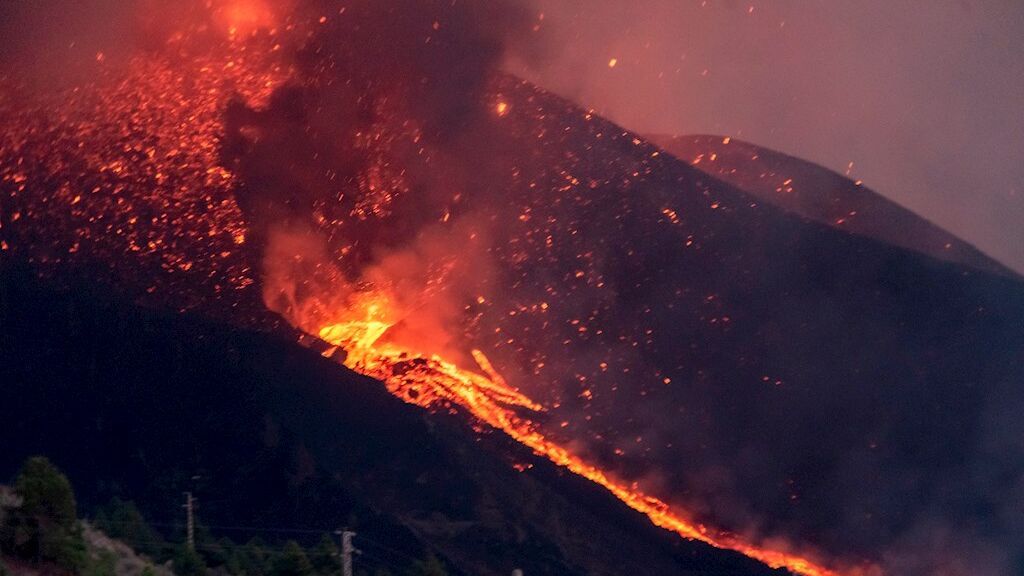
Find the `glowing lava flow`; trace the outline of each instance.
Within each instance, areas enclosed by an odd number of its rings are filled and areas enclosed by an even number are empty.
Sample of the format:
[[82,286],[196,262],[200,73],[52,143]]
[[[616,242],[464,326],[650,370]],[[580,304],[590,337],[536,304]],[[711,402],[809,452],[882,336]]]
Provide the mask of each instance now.
[[[220,55],[189,58],[136,58],[124,70],[102,68],[95,84],[15,115],[0,137],[0,190],[13,210],[3,215],[7,239],[17,236],[41,263],[79,262],[76,255],[85,253],[106,263],[116,276],[139,282],[146,294],[173,300],[179,310],[197,306],[209,292],[226,298],[253,285],[252,273],[239,248],[247,243],[243,216],[232,195],[238,179],[219,163],[219,149],[224,130],[222,113],[226,100],[236,91],[253,105],[261,102],[290,77],[289,68],[272,57],[277,42],[271,37],[233,45]],[[457,406],[556,464],[606,488],[627,505],[649,517],[652,522],[683,537],[738,552],[772,566],[809,576],[834,575],[833,571],[800,556],[752,545],[732,534],[711,529],[687,519],[660,500],[612,478],[547,437],[527,414],[544,408],[507,384],[482,351],[472,351],[480,372],[464,369],[436,354],[427,354],[387,340],[395,319],[387,317],[387,300],[370,294],[340,321],[296,323],[311,333],[347,352],[345,366],[383,381],[390,392],[408,402],[425,407]],[[227,2],[224,22],[231,37],[242,35],[268,18],[261,1]],[[495,107],[499,116],[507,116],[514,107],[504,100]]]
[[602,486],[631,508],[646,515],[654,524],[692,540],[697,540],[718,548],[736,551],[774,568],[784,568],[803,576],[838,576],[842,574],[803,557],[746,543],[734,534],[714,530],[684,518],[663,501],[616,481],[594,466],[586,463],[563,447],[545,437],[534,422],[519,415],[516,408],[540,412],[543,408],[507,384],[491,365],[482,351],[474,350],[472,355],[485,375],[463,369],[436,355],[427,356],[381,339],[393,325],[386,317],[384,300],[374,301],[373,295],[367,295],[367,300],[360,305],[362,312],[359,318],[327,325],[319,329],[317,336],[336,347],[324,354],[330,358],[339,347],[348,353],[343,363],[351,369],[384,382],[389,391],[406,401],[427,408],[452,403],[469,410],[475,418],[501,431],[557,465]]

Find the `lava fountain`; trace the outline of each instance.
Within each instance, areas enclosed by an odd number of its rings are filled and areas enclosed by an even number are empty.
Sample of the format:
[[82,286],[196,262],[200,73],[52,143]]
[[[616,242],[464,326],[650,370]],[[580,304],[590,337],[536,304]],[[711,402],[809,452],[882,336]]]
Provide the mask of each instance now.
[[666,503],[637,489],[636,485],[627,485],[617,481],[599,468],[589,464],[564,447],[546,438],[535,422],[520,414],[518,408],[540,413],[543,408],[509,385],[495,370],[483,351],[471,350],[480,372],[463,368],[437,355],[425,355],[380,340],[394,324],[389,319],[387,297],[369,292],[360,295],[351,309],[339,311],[340,322],[326,325],[313,333],[334,346],[323,354],[328,357],[334,356],[339,348],[346,352],[341,362],[350,369],[382,381],[390,392],[408,402],[429,409],[451,406],[462,408],[475,419],[505,433],[537,454],[603,487],[629,507],[647,516],[652,523],[688,539],[700,541],[718,548],[734,550],[774,568],[784,568],[803,576],[838,576],[842,574],[805,557],[749,544],[737,535],[719,531],[686,518],[681,511],[674,510]]
[[[596,306],[556,329],[542,320],[549,310],[595,301],[609,287],[582,232],[599,196],[612,203],[615,222],[632,213],[652,214],[680,247],[699,245],[699,224],[691,235],[678,232],[685,224],[715,221],[721,201],[694,194],[701,207],[671,205],[671,198],[654,195],[650,205],[623,205],[631,186],[656,173],[678,177],[642,140],[523,83],[494,74],[496,34],[464,29],[466,16],[448,2],[429,3],[428,18],[399,19],[416,33],[394,34],[397,46],[380,44],[378,26],[330,28],[348,17],[390,22],[396,14],[376,11],[373,2],[353,3],[347,12],[312,10],[305,21],[278,21],[263,1],[220,2],[210,18],[227,37],[195,51],[190,34],[202,35],[209,25],[171,36],[163,53],[138,55],[124,70],[101,68],[96,80],[23,111],[5,105],[0,172],[3,182],[2,245],[43,266],[105,262],[117,281],[173,308],[246,309],[238,304],[258,283],[267,307],[305,333],[330,345],[325,355],[380,381],[397,397],[430,410],[453,410],[502,432],[544,458],[599,485],[663,529],[806,576],[850,574],[804,554],[710,526],[571,450],[542,423],[554,403],[536,401],[501,376],[517,353],[527,371],[558,384],[545,370],[554,363],[520,346],[514,324],[526,318],[564,342],[611,354],[594,335],[634,348],[641,344],[631,336],[599,327]],[[584,147],[607,142],[621,154],[594,163],[564,143],[579,134]],[[450,62],[466,51],[467,35],[486,58],[458,71]],[[290,234],[304,239],[297,251],[279,242]],[[627,244],[622,268],[639,259]],[[634,380],[669,380],[635,371]],[[425,58],[424,44],[441,51]],[[498,305],[492,294],[512,295]]]

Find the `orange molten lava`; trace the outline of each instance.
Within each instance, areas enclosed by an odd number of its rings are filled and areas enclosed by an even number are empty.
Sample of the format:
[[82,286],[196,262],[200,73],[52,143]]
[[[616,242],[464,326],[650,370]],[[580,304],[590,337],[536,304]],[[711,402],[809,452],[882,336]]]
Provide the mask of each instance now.
[[[27,230],[50,230],[33,252],[42,263],[72,261],[80,251],[102,256],[119,275],[138,274],[156,267],[167,275],[147,275],[147,294],[175,294],[182,310],[197,305],[207,285],[216,294],[253,285],[253,273],[239,254],[247,240],[243,216],[232,195],[237,178],[220,164],[218,153],[224,131],[222,109],[234,92],[256,107],[289,78],[289,70],[272,58],[273,48],[236,42],[225,53],[179,60],[148,57],[134,59],[120,77],[116,68],[103,73],[89,90],[74,89],[53,103],[12,116],[19,120],[0,132],[0,181],[16,208],[9,217]],[[480,350],[471,351],[479,371],[462,368],[443,356],[389,340],[390,332],[399,321],[389,298],[377,292],[362,292],[327,322],[293,317],[295,325],[347,352],[345,366],[384,382],[390,392],[408,402],[428,408],[459,407],[556,464],[602,486],[627,505],[649,517],[652,522],[683,537],[743,553],[766,564],[809,576],[840,574],[800,556],[751,544],[736,535],[704,527],[660,500],[607,475],[546,436],[528,415],[545,409],[507,383]],[[234,38],[279,24],[268,0],[215,0],[213,18]],[[494,105],[498,116],[508,116],[515,107],[503,98]],[[366,189],[389,190],[375,182],[384,177],[374,172]],[[367,213],[377,210],[380,203],[369,202],[356,208]],[[666,207],[664,214],[677,223],[676,213]],[[32,190],[54,190],[49,195],[32,195]],[[65,157],[51,151],[75,151]]]
[[263,0],[226,0],[216,5],[212,12],[215,20],[230,37],[251,35],[258,30],[272,28],[275,24],[275,14],[270,5]]
[[840,572],[829,569],[804,557],[751,544],[731,533],[715,530],[687,519],[663,501],[614,479],[598,468],[584,461],[540,432],[537,424],[520,413],[528,411],[541,412],[543,408],[508,384],[493,367],[483,352],[475,349],[472,354],[483,374],[461,368],[437,355],[424,355],[382,338],[395,323],[386,295],[362,292],[340,321],[316,329],[317,336],[336,347],[324,354],[329,357],[339,348],[348,352],[343,364],[351,369],[384,382],[390,392],[410,403],[429,408],[441,405],[457,405],[469,411],[475,418],[503,432],[552,462],[602,486],[631,508],[646,515],[655,525],[672,531],[687,539],[697,540],[718,548],[736,551],[774,568],[785,568],[797,574],[808,576],[839,576]]

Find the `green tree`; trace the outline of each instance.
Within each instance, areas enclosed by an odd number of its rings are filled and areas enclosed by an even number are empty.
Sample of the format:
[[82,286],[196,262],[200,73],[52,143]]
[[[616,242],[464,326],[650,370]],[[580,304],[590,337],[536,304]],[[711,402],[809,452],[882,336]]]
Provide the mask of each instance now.
[[77,525],[77,506],[71,485],[68,479],[45,457],[37,456],[26,461],[15,481],[15,492],[23,500],[20,508],[23,513],[45,518],[55,525],[70,529]]
[[179,548],[173,560],[173,571],[176,576],[205,576],[206,572],[206,566],[202,559],[196,551],[186,545],[179,546]]
[[156,558],[164,548],[162,537],[150,527],[137,507],[133,502],[114,497],[109,503],[99,509],[94,519],[94,526],[112,538],[122,540],[128,544],[135,550],[152,558]]
[[447,570],[442,562],[434,554],[429,554],[425,560],[417,561],[413,564],[412,568],[409,572],[409,576],[448,576]]
[[52,562],[69,571],[79,572],[86,567],[87,555],[78,520],[76,502],[70,481],[45,457],[33,457],[25,462],[14,483],[14,491],[21,502],[19,506],[8,513],[0,533],[0,545],[8,553],[27,560]]
[[221,556],[219,560],[219,565],[230,574],[234,575],[243,574],[241,557],[240,553],[241,547],[235,544],[230,538],[222,537],[217,542],[217,548],[220,552]]
[[342,567],[338,549],[330,535],[324,534],[317,545],[310,553],[310,561],[316,573],[323,576],[330,576],[340,574]]
[[208,528],[201,524],[197,523],[196,528],[196,544],[200,555],[206,567],[213,569],[222,567],[226,565],[230,559],[230,549],[233,545],[229,539],[216,539]]
[[239,573],[249,576],[263,576],[270,572],[270,559],[265,549],[265,544],[258,538],[253,538],[247,542],[244,546],[236,550],[236,557]]
[[313,568],[309,560],[301,546],[296,541],[288,541],[285,545],[283,551],[275,560],[273,565],[272,576],[311,576],[313,573]]

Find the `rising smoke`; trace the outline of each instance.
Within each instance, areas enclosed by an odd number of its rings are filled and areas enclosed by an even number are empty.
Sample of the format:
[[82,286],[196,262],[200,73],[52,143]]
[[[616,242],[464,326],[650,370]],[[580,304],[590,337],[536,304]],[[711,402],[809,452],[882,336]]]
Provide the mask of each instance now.
[[[722,264],[728,278],[704,268],[686,282],[700,297],[681,297],[664,284],[642,290],[635,281],[655,273],[671,238],[649,238],[631,259],[622,257],[645,224],[640,222],[615,246],[603,245],[612,229],[578,233],[578,248],[566,253],[591,279],[614,286],[614,297],[574,290],[561,269],[537,264],[524,273],[535,288],[522,288],[508,267],[516,252],[494,249],[524,232],[493,213],[511,190],[507,182],[515,172],[543,173],[546,168],[525,163],[522,146],[495,112],[493,78],[502,62],[537,25],[530,12],[505,4],[408,2],[404,4],[356,3],[336,17],[321,5],[309,5],[308,19],[324,13],[328,21],[295,51],[303,83],[282,91],[267,110],[229,110],[229,133],[238,135],[227,153],[246,183],[240,199],[258,236],[267,237],[265,297],[270,307],[288,317],[306,319],[308,332],[334,320],[339,310],[350,310],[370,288],[387,293],[389,322],[399,321],[390,337],[415,349],[464,360],[467,341],[483,341],[500,348],[503,338],[529,337],[534,362],[548,365],[535,375],[520,355],[496,354],[516,381],[560,406],[559,415],[573,422],[566,433],[580,452],[709,518],[756,536],[787,534],[856,556],[877,556],[894,574],[1005,574],[1019,554],[998,530],[985,530],[968,507],[1009,502],[1012,486],[996,482],[977,498],[951,500],[944,493],[975,484],[951,461],[978,454],[971,438],[949,448],[955,456],[935,456],[941,472],[926,473],[927,457],[878,462],[868,445],[891,434],[895,453],[927,443],[877,417],[871,395],[830,389],[828,372],[817,374],[819,390],[781,401],[747,389],[744,380],[761,381],[763,368],[744,354],[780,354],[766,364],[800,382],[799,350],[771,342],[782,334],[751,334],[756,352],[728,338],[695,344],[693,334],[654,320],[657,331],[677,334],[687,351],[643,351],[636,344],[647,340],[644,302],[692,307],[701,320],[725,318],[761,295],[730,287],[742,282],[738,266]],[[558,300],[556,313],[571,326],[500,320],[474,308],[478,298],[511,308],[553,297]],[[850,320],[823,306],[812,320],[809,302],[775,314],[838,326]],[[587,318],[605,342],[573,345],[567,357],[553,359],[550,352],[577,338],[577,322]],[[828,409],[845,409],[844,424],[860,432],[816,431]],[[586,203],[541,212],[559,223],[586,220]],[[859,371],[852,346],[832,368],[842,375]],[[664,378],[689,385],[685,392],[667,394],[647,386]],[[883,313],[865,321],[868,335],[889,330],[893,320]],[[1004,451],[983,461],[998,476],[1012,469]],[[629,367],[628,382],[590,367],[606,364]],[[951,426],[934,422],[913,433],[951,435]],[[705,369],[720,362],[739,362],[741,368],[713,376]],[[759,254],[757,260],[774,260],[776,270],[800,255]],[[474,325],[503,328],[500,338],[471,334]],[[642,453],[619,458],[611,450],[634,451],[634,438],[644,440]],[[765,438],[750,438],[750,421],[758,421]],[[906,509],[884,510],[885,502],[902,499]],[[878,382],[892,394],[917,394]],[[789,276],[790,281],[814,284],[815,279]],[[873,281],[870,264],[859,281]],[[907,499],[911,485],[925,491]],[[595,165],[586,174],[601,182]],[[862,357],[864,368],[881,360]],[[948,483],[933,475],[956,474]],[[616,389],[631,391],[615,401]],[[843,337],[826,330],[836,344]]]
[[[748,199],[686,171],[620,129],[499,74],[509,56],[544,54],[538,10],[515,2],[387,1],[220,2],[208,13],[200,1],[180,12],[133,2],[95,1],[62,11],[64,2],[0,6],[15,50],[5,56],[46,85],[57,77],[82,77],[103,53],[105,61],[166,45],[178,18],[197,31],[289,29],[277,38],[295,74],[292,82],[258,107],[238,98],[226,106],[222,160],[242,181],[235,195],[248,223],[246,249],[259,265],[261,294],[269,307],[311,332],[359,306],[365,294],[384,294],[392,338],[416,350],[466,361],[467,342],[491,351],[503,374],[544,400],[566,424],[563,438],[591,459],[727,527],[826,543],[824,548],[880,557],[895,574],[1009,574],[1022,553],[1011,532],[1019,526],[1020,446],[1015,444],[1013,366],[989,344],[938,338],[952,329],[912,307],[911,283],[886,267],[895,261],[930,282],[956,284],[960,279],[869,243],[860,245],[769,211],[747,211]],[[960,353],[993,360],[978,382],[995,384],[983,393],[964,391]],[[975,298],[1012,317],[1015,295],[1003,286],[1009,306],[974,284],[951,300],[973,310]],[[28,31],[54,13],[67,17],[68,29],[33,36]],[[914,342],[908,322],[941,343]],[[935,385],[920,373],[949,375]],[[1019,333],[1000,325],[1009,344]],[[885,457],[872,455],[877,440]]]
[[264,292],[268,305],[286,316],[326,321],[367,288],[387,292],[389,320],[402,320],[391,333],[429,342],[434,351],[446,350],[452,325],[461,325],[462,305],[469,295],[459,293],[458,275],[471,274],[478,280],[491,276],[492,263],[481,251],[494,231],[493,226],[477,222],[475,201],[488,196],[513,168],[502,160],[502,148],[512,145],[506,133],[498,128],[488,88],[511,46],[529,36],[535,14],[520,2],[465,2],[404,0],[393,2],[301,2],[290,13],[300,31],[291,48],[297,70],[294,83],[276,92],[266,110],[253,110],[238,102],[228,107],[225,159],[244,178],[238,201],[248,219],[255,257],[265,263]]
[[938,0],[925,5],[908,1],[817,2],[804,0],[640,0],[636,2],[550,0],[537,2],[547,25],[566,40],[564,49],[535,65],[512,64],[512,70],[638,132],[650,134],[718,134],[738,137],[812,161],[862,180],[870,187],[967,240],[1016,270],[1024,270],[1024,240],[1016,223],[1024,219],[1024,120],[1017,110],[1024,93],[1024,63],[1019,55],[1024,49],[1024,4],[1014,0]]

